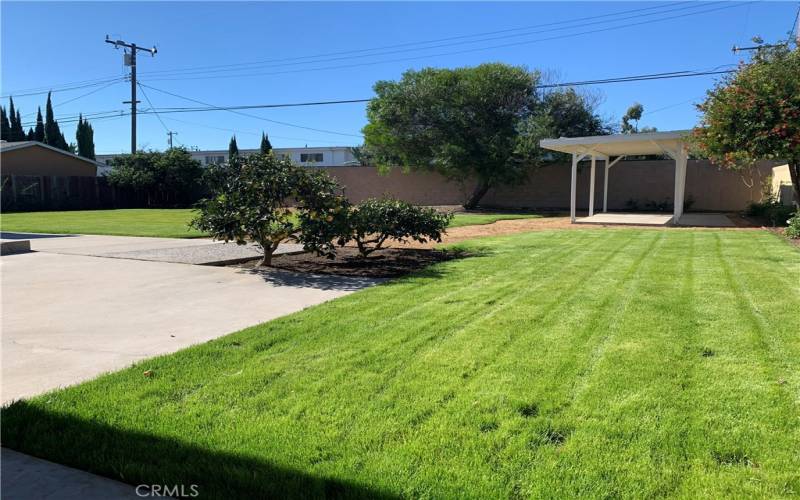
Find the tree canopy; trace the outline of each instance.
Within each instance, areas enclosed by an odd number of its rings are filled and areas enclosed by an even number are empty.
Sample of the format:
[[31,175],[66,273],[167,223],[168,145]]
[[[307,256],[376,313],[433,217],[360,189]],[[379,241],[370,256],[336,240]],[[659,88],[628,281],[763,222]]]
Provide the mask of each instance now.
[[732,169],[750,168],[756,161],[764,159],[784,160],[788,162],[790,174],[796,199],[800,202],[800,48],[795,44],[787,44],[758,48],[750,63],[741,63],[736,72],[722,79],[715,87],[708,91],[705,101],[697,106],[703,116],[700,125],[694,129],[694,139],[698,148],[713,161]]
[[[532,166],[539,165],[543,156],[537,140],[556,130],[601,128],[601,122],[575,92],[555,92],[543,100],[536,94],[539,72],[531,72],[524,68],[497,63],[453,69],[428,69],[406,71],[399,81],[378,81],[374,87],[376,96],[367,106],[368,123],[364,128],[365,152],[377,166],[435,170],[448,178],[462,182],[475,181],[475,186],[464,207],[474,208],[491,187],[524,181]],[[580,123],[573,123],[577,113]]]
[[148,151],[116,157],[113,161],[111,171],[108,175],[109,181],[112,185],[128,188],[146,194],[148,206],[171,206],[186,205],[195,200],[203,174],[201,163],[191,158],[191,154],[184,148],[173,148],[163,152]]

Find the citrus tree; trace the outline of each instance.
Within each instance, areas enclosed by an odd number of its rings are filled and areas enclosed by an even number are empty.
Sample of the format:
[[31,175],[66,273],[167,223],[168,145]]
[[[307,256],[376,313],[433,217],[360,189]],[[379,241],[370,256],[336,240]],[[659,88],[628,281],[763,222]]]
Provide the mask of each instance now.
[[[264,253],[261,266],[271,266],[273,254],[281,243],[292,239],[302,241],[302,235],[296,234],[298,220],[325,221],[343,200],[338,185],[324,173],[294,165],[289,159],[277,158],[271,154],[255,154],[244,158],[237,156],[226,164],[212,167],[206,178],[212,195],[199,204],[200,213],[192,222],[193,226],[212,235],[216,239],[244,244],[251,241],[260,246]],[[320,246],[320,253],[326,249]]]
[[736,72],[723,79],[712,89],[708,91],[705,101],[697,106],[702,114],[701,124],[694,130],[694,140],[699,150],[713,161],[732,169],[750,168],[756,161],[766,159],[786,160],[788,164],[796,201],[800,199],[800,49],[795,45],[785,44],[759,48],[750,63],[740,65]]

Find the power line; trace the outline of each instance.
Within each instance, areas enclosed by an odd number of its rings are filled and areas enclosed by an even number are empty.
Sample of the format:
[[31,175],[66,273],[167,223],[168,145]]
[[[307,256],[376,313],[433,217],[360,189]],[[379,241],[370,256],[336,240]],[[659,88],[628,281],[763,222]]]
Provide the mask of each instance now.
[[0,98],[17,97],[21,97],[37,95],[45,95],[43,94],[62,92],[81,89],[106,84],[106,83],[123,81],[125,77],[116,77],[112,79],[106,79],[80,85],[77,85],[61,88],[54,86],[52,88],[40,87],[38,89],[47,89],[40,91],[33,91],[25,93],[17,92],[8,92],[7,94],[0,96]]
[[[99,88],[83,94],[71,99],[51,105],[55,108],[75,101],[96,93],[101,91],[119,82],[120,81],[114,81],[110,83]],[[27,117],[35,114],[38,112],[31,112],[21,116]]]
[[[160,115],[156,110],[155,106],[152,103],[145,91],[141,83],[138,84],[138,85],[143,95],[153,111],[153,112],[161,124],[168,133],[171,133],[170,128],[165,124]],[[171,142],[171,135],[170,140]]]
[[149,81],[170,81],[197,80],[262,76],[268,76],[308,72],[343,69],[389,63],[460,54],[530,44],[604,32],[618,30],[636,26],[644,25],[701,14],[741,7],[756,2],[728,4],[723,6],[677,15],[614,26],[530,40],[465,49],[456,51],[444,52],[407,57],[341,65],[267,72],[187,77],[158,77],[149,79]]
[[[372,52],[389,48],[395,48],[475,37],[483,37],[494,34],[511,32],[575,22],[590,19],[595,19],[612,16],[617,16],[621,13],[585,17],[572,20],[540,24],[521,28],[514,28],[468,35],[457,36],[422,42],[413,42],[380,48],[353,50],[314,56],[304,56],[247,63],[240,63],[184,69],[154,71],[146,74],[164,76],[168,75],[214,73],[228,71],[238,71],[250,69],[254,66],[267,68],[344,60],[356,58],[371,57],[469,44],[544,33],[568,29],[572,29],[611,22],[617,22],[632,19],[707,6],[711,4],[695,4],[691,2],[680,2],[679,4],[665,5],[623,11],[622,13],[634,12],[638,15],[609,20],[596,21],[569,26],[472,40],[413,48],[406,48],[369,54],[362,54],[366,52]],[[664,9],[669,8],[661,12],[641,14],[641,12],[656,9]],[[350,55],[342,57],[328,57],[332,55],[350,54],[361,53],[360,55]],[[231,69],[242,66],[251,66],[251,68]],[[675,8],[675,5],[687,4],[691,5]],[[304,59],[317,59],[326,57],[320,60],[300,61]]]
[[150,86],[144,85],[148,88],[192,102],[211,107],[208,110],[221,110],[260,120],[292,127],[330,134],[355,137],[362,137],[359,133],[359,135],[322,129],[304,126],[276,120],[269,119],[255,115],[240,112],[232,109],[228,109],[187,97]]
[[[204,108],[197,107],[191,108],[155,108],[143,89],[143,94],[151,107],[145,110],[140,110],[138,114],[153,114],[161,115],[178,113],[220,111],[226,111],[245,116],[268,121],[276,121],[253,115],[239,112],[240,109],[256,109],[307,106],[330,105],[367,102],[372,99],[358,99],[315,101],[295,103],[238,105],[230,106],[216,106],[147,85],[139,83],[140,88],[145,87],[186,100],[208,106]],[[726,74],[737,71],[734,69],[724,70],[698,71],[688,70],[616,77],[610,78],[566,82],[538,85],[536,89],[569,87],[672,79],[679,78]],[[82,116],[94,120],[117,118],[130,115],[122,110],[112,110],[86,113]],[[252,132],[210,126],[181,120],[171,117],[165,117],[171,120],[178,121],[193,125],[227,131],[257,134]],[[78,115],[57,117],[59,123],[78,122]],[[303,141],[307,139],[274,135],[272,137]],[[324,132],[360,137],[360,135],[329,131]],[[292,124],[292,126],[318,131],[324,130]],[[651,114],[674,105],[651,111],[645,114]],[[31,125],[35,122],[27,122],[24,126]],[[162,122],[162,126],[168,130],[167,126]],[[685,101],[675,105],[682,104],[689,101]]]
[[[186,113],[224,110],[225,111],[277,108],[297,107],[360,103],[370,102],[369,98],[359,99],[318,101],[272,104],[257,104],[222,106],[198,107],[184,107],[154,108],[149,111],[161,113]],[[702,71],[685,71],[638,75],[601,79],[536,85],[536,89],[567,87],[642,81],[725,74],[736,70]],[[141,84],[146,87],[161,91],[153,87]],[[145,110],[140,112],[149,112]]]
[[[176,118],[172,116],[166,116],[165,119],[177,122],[201,127],[216,130],[235,133],[236,134],[243,134],[259,136],[264,132],[262,131],[257,131],[236,129],[213,126],[205,124]],[[304,142],[322,142],[332,144],[340,144],[336,141],[331,141],[319,139],[315,139],[292,137],[270,134],[270,137],[274,138]]]

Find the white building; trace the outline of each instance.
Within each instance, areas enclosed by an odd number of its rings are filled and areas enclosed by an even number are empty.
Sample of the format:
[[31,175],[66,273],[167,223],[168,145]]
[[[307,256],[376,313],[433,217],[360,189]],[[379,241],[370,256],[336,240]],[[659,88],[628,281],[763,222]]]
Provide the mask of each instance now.
[[[276,156],[289,158],[298,165],[311,166],[348,166],[359,165],[349,146],[333,146],[331,147],[274,148],[273,151]],[[204,166],[226,162],[228,158],[228,149],[223,150],[190,150],[192,158],[198,161]],[[124,154],[105,154],[96,156],[96,161],[109,165],[111,159]],[[240,155],[245,156],[259,152],[259,149],[240,149]],[[110,167],[98,167],[98,175],[103,175],[110,171]]]

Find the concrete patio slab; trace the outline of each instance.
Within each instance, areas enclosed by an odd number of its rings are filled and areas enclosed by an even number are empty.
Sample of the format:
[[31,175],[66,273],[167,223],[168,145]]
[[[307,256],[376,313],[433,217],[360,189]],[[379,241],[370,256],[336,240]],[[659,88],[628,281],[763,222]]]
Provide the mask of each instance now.
[[671,221],[673,216],[669,214],[641,213],[618,213],[597,213],[591,216],[577,218],[575,223],[588,224],[615,224],[626,225],[667,226]]
[[[10,499],[48,499],[73,500],[142,499],[133,486],[89,473],[19,453],[3,447],[0,457],[2,464],[2,497]],[[148,494],[147,498],[164,498],[159,496],[152,496]],[[140,488],[141,493],[146,489]]]
[[5,403],[92,378],[104,372],[123,368],[136,361],[171,352],[341,296],[374,284],[376,280],[298,274],[274,270],[254,272],[238,268],[199,266],[43,252],[2,256],[2,399]]

